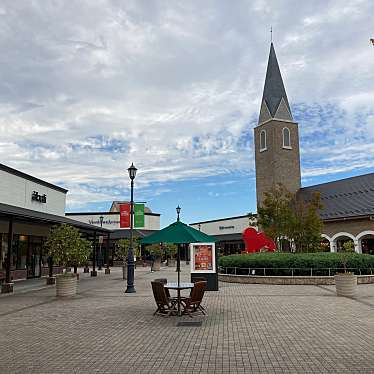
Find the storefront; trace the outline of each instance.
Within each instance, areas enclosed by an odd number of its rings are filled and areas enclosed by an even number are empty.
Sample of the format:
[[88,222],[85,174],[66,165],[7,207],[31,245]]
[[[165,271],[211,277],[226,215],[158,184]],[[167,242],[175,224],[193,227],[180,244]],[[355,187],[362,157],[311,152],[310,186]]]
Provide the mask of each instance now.
[[[59,224],[69,224],[75,226],[87,237],[94,237],[100,233],[107,234],[109,230],[74,220],[65,217],[66,194],[67,190],[21,172],[0,164],[0,282],[9,284],[13,280],[40,277],[48,274],[48,260],[42,244],[46,239],[52,226]],[[63,269],[56,265],[53,270],[56,274]]]
[[255,224],[255,220],[251,217],[247,215],[238,216],[199,222],[191,223],[190,226],[207,234],[213,236],[219,240],[216,244],[219,255],[226,255],[238,253],[241,253],[245,248],[244,242],[242,238],[242,234],[245,229],[250,226],[257,228]]

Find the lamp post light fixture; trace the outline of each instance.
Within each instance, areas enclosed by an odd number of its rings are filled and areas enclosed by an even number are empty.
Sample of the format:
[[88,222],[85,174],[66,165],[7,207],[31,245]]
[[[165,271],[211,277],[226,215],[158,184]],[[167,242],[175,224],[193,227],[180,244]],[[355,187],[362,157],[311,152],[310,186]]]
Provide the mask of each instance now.
[[177,221],[180,221],[180,213],[181,209],[179,205],[178,205],[176,209],[177,213]]
[[135,267],[133,249],[133,229],[134,221],[133,223],[134,216],[133,218],[134,208],[134,201],[133,194],[134,180],[136,176],[137,169],[132,163],[128,170],[129,177],[131,181],[131,190],[130,213],[130,244],[128,253],[127,270],[128,268],[127,282],[127,286],[126,293],[135,293],[136,291],[134,285],[134,271]]

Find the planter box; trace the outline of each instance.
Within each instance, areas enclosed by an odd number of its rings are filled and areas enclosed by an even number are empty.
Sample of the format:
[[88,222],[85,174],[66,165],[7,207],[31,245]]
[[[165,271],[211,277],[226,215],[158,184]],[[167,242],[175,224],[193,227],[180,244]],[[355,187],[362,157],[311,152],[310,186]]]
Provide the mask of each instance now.
[[56,296],[59,297],[71,297],[76,295],[77,291],[77,278],[75,274],[71,274],[67,275],[58,275],[56,278]]
[[124,266],[122,262],[122,270],[123,280],[127,279],[128,271],[128,269],[127,264],[125,265]]
[[334,276],[337,296],[352,297],[354,297],[356,293],[357,287],[357,276],[353,274],[339,274]]
[[176,266],[176,260],[173,258],[168,258],[167,262],[167,266],[173,267],[171,266]]
[[161,259],[159,258],[155,260],[153,265],[153,269],[151,270],[156,271],[160,271],[161,267]]

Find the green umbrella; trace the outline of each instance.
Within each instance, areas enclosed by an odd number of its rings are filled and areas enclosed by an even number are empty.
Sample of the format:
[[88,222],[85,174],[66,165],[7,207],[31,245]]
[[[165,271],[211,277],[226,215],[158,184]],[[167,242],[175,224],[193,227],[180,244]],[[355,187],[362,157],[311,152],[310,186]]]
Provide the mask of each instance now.
[[[186,244],[198,242],[203,242],[210,243],[218,241],[217,239],[193,228],[178,220],[165,228],[145,238],[141,239],[141,244],[167,243],[182,244]],[[180,284],[180,252],[178,244],[177,259],[178,283],[178,288]],[[180,315],[180,292],[178,289],[178,315]]]
[[185,224],[180,221],[177,221],[163,229],[142,239],[141,244],[167,243],[182,244],[187,244],[197,242],[216,242],[217,239],[193,228]]

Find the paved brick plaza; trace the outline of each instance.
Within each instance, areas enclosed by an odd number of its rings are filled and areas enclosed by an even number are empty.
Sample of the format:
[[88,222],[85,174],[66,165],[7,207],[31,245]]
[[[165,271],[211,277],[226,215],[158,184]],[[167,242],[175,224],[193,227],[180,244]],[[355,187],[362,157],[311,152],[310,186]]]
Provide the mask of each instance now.
[[[156,273],[150,273],[148,268],[141,268],[136,271],[136,294],[128,295],[123,294],[124,285],[118,268],[109,276],[100,273],[98,279],[84,278],[80,281],[80,293],[76,298],[68,300],[56,300],[53,287],[31,291],[20,286],[13,296],[4,295],[0,297],[0,373],[163,373],[267,373],[374,373],[374,285],[359,285],[359,297],[355,300],[336,297],[332,286],[281,286],[220,284],[220,291],[207,293],[204,301],[210,316],[196,318],[204,320],[201,327],[176,327],[177,317],[165,318],[151,315],[155,309],[149,282],[156,277],[165,276],[171,280],[176,279],[176,272],[166,268]],[[183,277],[188,280],[188,270],[183,268]],[[36,281],[30,285],[39,287]]]

